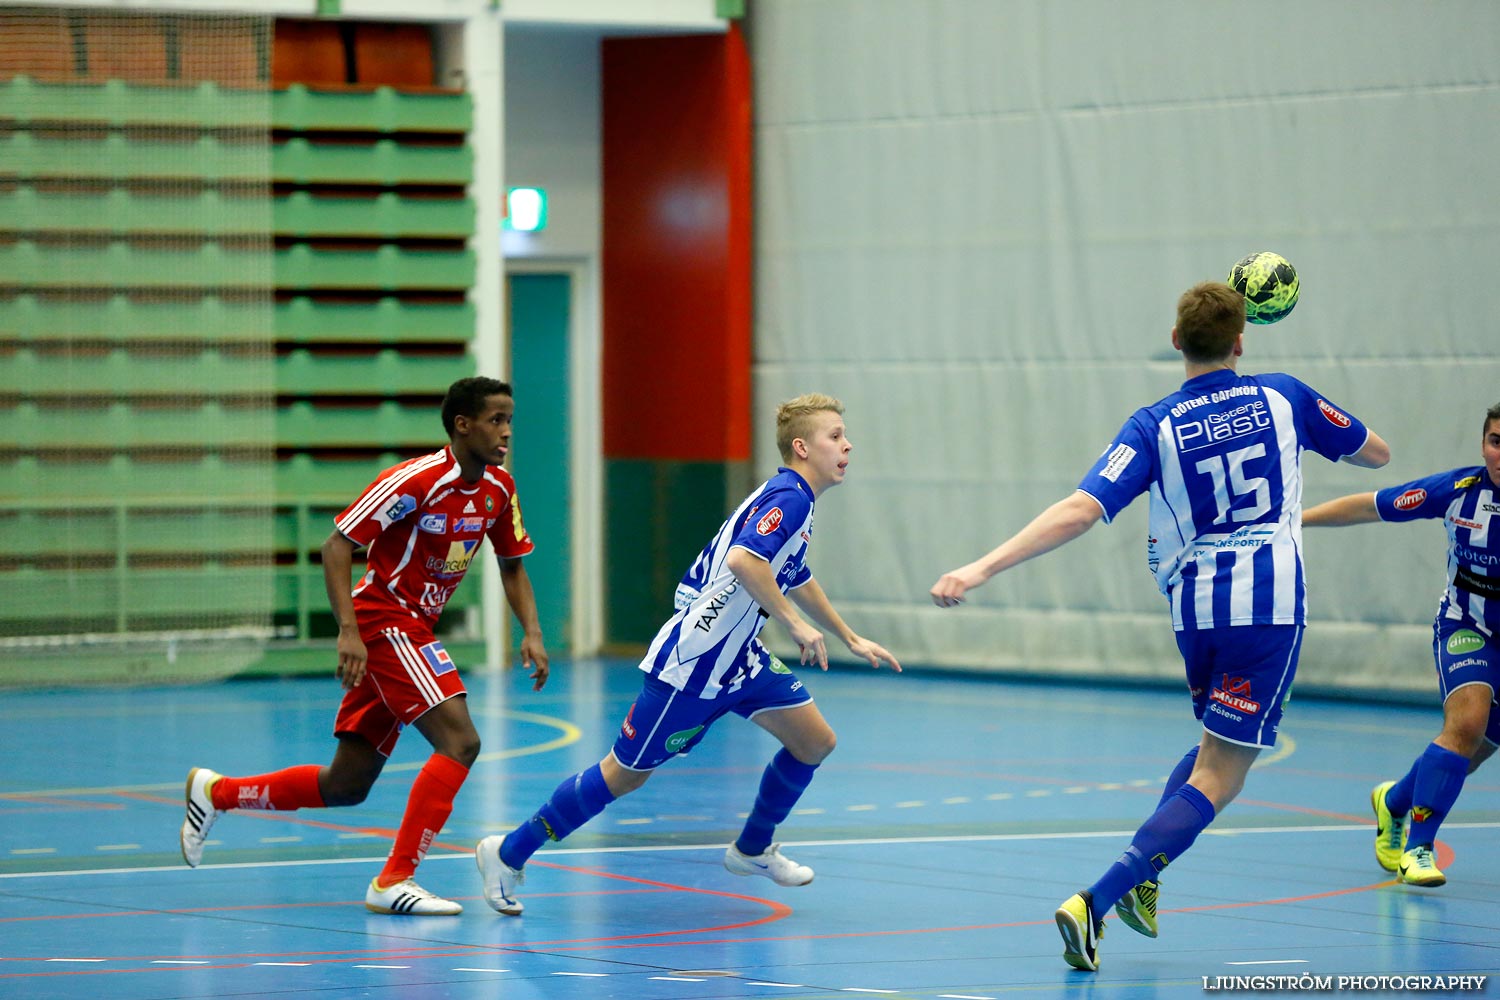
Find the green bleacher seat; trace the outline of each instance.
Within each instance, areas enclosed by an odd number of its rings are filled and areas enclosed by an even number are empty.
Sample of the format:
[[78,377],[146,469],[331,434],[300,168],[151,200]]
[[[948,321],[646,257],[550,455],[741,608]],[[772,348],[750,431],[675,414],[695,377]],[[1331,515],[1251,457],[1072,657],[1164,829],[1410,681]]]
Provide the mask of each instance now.
[[472,178],[473,151],[466,145],[405,145],[385,138],[370,144],[315,143],[300,137],[294,137],[272,148],[271,175],[275,181],[299,184],[360,184],[394,186],[404,184],[445,185],[459,186],[468,184]]
[[139,301],[120,293],[104,299],[62,300],[25,293],[13,296],[0,296],[0,341],[17,341],[42,344],[80,339],[103,341],[148,341],[263,342],[271,338],[275,313],[269,294],[261,301],[248,300],[226,301],[212,294],[190,302]]
[[61,454],[0,456],[0,477],[17,487],[44,483],[45,500],[60,508],[92,503],[108,507],[120,502],[195,503],[268,503],[273,498],[275,463],[268,459],[224,458],[216,454],[186,456],[180,461],[115,454],[105,460]]
[[417,448],[441,440],[442,428],[439,405],[426,407],[406,406],[390,401],[381,402],[373,407],[317,407],[303,400],[278,409],[275,439],[284,447],[307,448],[366,446],[375,441],[384,448]]
[[276,374],[278,392],[285,395],[401,395],[442,393],[455,380],[476,374],[474,363],[468,355],[431,355],[409,354],[389,349],[367,356],[325,356],[300,349],[278,359]]
[[79,135],[36,135],[22,130],[0,135],[0,178],[13,179],[153,180],[185,179],[197,181],[265,180],[273,175],[274,155],[269,143],[226,142],[207,134],[188,142],[130,138],[115,132],[102,138],[86,133]]
[[312,90],[295,83],[285,90],[274,92],[272,114],[275,127],[295,131],[337,131],[431,133],[466,133],[472,125],[472,105],[468,93],[419,93],[399,92],[389,87],[378,87],[371,90]]
[[95,83],[42,84],[23,75],[0,82],[0,120],[30,126],[58,123],[115,126],[175,126],[210,129],[267,127],[274,109],[270,94],[264,91],[224,89],[206,81],[194,87],[158,87],[128,84],[118,79]]
[[99,353],[42,351],[22,346],[0,371],[0,394],[14,394],[36,399],[82,395],[149,397],[178,397],[186,394],[211,392],[218,396],[269,394],[275,392],[275,367],[268,351],[264,356],[226,355],[217,350],[190,351],[182,354],[133,353],[121,348]]
[[[388,296],[371,303],[324,301],[299,296],[276,305],[275,332],[278,340],[294,342],[405,343],[468,343],[474,336],[474,308],[469,302],[410,302]],[[3,328],[4,304],[0,300],[0,328]]]
[[288,196],[276,199],[273,204],[274,233],[281,237],[358,236],[390,239],[417,238],[465,239],[473,232],[474,206],[468,199],[406,199],[388,191],[373,198],[348,198],[318,197],[305,192],[295,192]]
[[323,289],[436,290],[467,290],[473,283],[475,264],[472,252],[467,250],[416,251],[387,244],[374,251],[340,250],[316,250],[304,244],[297,244],[275,254],[275,284],[277,288],[291,290]]

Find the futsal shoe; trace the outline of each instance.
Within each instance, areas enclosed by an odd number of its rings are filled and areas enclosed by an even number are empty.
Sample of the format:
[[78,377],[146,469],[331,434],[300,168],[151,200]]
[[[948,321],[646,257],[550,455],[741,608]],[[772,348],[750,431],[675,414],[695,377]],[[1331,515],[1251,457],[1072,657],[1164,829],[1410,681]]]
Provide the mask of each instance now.
[[378,886],[378,879],[372,879],[366,895],[365,906],[370,911],[383,914],[423,916],[448,916],[461,914],[462,906],[457,902],[441,898],[422,888],[413,879],[409,878],[383,889]]
[[1436,887],[1446,884],[1446,875],[1436,867],[1432,848],[1428,845],[1419,845],[1404,852],[1400,860],[1398,870],[1400,881],[1407,884],[1425,887]]
[[484,899],[496,911],[505,915],[521,915],[524,909],[522,902],[516,897],[515,889],[525,881],[524,871],[510,867],[501,860],[500,850],[505,838],[501,835],[492,835],[482,839],[475,847],[476,863],[482,879]]
[[1065,946],[1063,958],[1073,968],[1084,971],[1097,971],[1099,967],[1098,944],[1103,935],[1103,923],[1095,916],[1092,894],[1085,890],[1068,898],[1055,913],[1055,920]]
[[769,878],[779,885],[787,887],[806,885],[814,879],[814,871],[810,867],[797,863],[781,854],[779,844],[773,844],[759,855],[749,856],[740,851],[736,845],[731,844],[727,850],[724,859],[724,866],[731,873],[742,876],[758,875]]
[[1375,843],[1375,855],[1380,866],[1387,871],[1398,871],[1407,840],[1406,815],[1395,816],[1386,805],[1386,793],[1395,785],[1394,780],[1377,784],[1372,790],[1371,801],[1377,824]]
[[211,787],[223,776],[209,769],[194,767],[188,773],[185,790],[185,819],[181,828],[180,839],[182,857],[188,866],[196,868],[201,861],[205,840],[219,813],[212,803]]
[[1157,910],[1159,889],[1159,882],[1152,879],[1137,885],[1119,901],[1115,905],[1114,910],[1124,924],[1139,933],[1150,938],[1156,938],[1158,934]]

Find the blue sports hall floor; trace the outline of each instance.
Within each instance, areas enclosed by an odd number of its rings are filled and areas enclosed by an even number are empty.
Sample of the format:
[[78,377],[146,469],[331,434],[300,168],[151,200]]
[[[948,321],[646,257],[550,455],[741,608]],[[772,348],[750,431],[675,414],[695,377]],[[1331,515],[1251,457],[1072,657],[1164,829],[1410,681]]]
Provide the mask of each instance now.
[[1478,772],[1443,830],[1439,854],[1450,884],[1430,890],[1395,885],[1372,859],[1369,788],[1398,775],[1437,731],[1439,709],[1293,699],[1278,749],[1263,755],[1242,796],[1164,877],[1160,937],[1150,941],[1109,918],[1097,975],[1065,966],[1052,910],[1117,856],[1154,803],[1166,772],[1199,734],[1182,691],[1057,685],[868,670],[799,671],[839,735],[839,746],[779,835],[787,854],[817,869],[814,883],[793,890],[728,874],[720,864],[775,744],[761,729],[735,717],[562,845],[549,845],[528,867],[524,918],[501,918],[482,903],[471,845],[527,816],[562,778],[602,757],[639,684],[629,661],[556,662],[548,689],[534,695],[522,673],[468,679],[484,750],[418,880],[466,906],[459,918],[375,916],[361,903],[428,747],[409,731],[369,800],[355,809],[223,815],[198,870],[186,869],[177,853],[184,773],[196,764],[239,775],[329,759],[338,686],[334,679],[240,680],[192,687],[8,693],[0,707],[0,998],[346,997],[666,1000],[872,996],[942,1000],[1201,996],[1225,977],[1488,975],[1500,968],[1500,772]]

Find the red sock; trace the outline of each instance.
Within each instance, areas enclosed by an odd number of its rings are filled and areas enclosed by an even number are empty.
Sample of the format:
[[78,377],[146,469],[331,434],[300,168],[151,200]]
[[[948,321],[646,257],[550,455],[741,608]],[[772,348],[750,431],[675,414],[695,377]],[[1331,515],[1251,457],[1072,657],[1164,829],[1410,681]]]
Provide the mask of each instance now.
[[449,757],[434,753],[424,765],[413,784],[405,813],[386,864],[377,880],[380,887],[388,887],[411,877],[429,849],[433,840],[451,814],[455,796],[469,773],[468,768]]
[[324,803],[318,784],[319,765],[301,765],[262,775],[246,777],[223,777],[214,784],[210,792],[214,807],[219,810],[232,808],[285,811],[308,807],[322,807]]

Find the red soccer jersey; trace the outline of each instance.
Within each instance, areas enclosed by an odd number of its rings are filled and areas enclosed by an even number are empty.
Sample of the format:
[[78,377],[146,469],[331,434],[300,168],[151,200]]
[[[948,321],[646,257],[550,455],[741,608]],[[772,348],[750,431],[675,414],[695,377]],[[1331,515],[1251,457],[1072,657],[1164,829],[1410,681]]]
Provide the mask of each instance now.
[[512,476],[500,466],[487,466],[480,482],[468,483],[461,478],[459,465],[448,446],[437,452],[398,464],[384,471],[336,520],[338,530],[356,544],[368,547],[367,571],[353,590],[356,612],[393,613],[434,623],[463,577],[484,536],[488,536],[497,555],[508,558],[529,554],[535,548],[525,529]]

